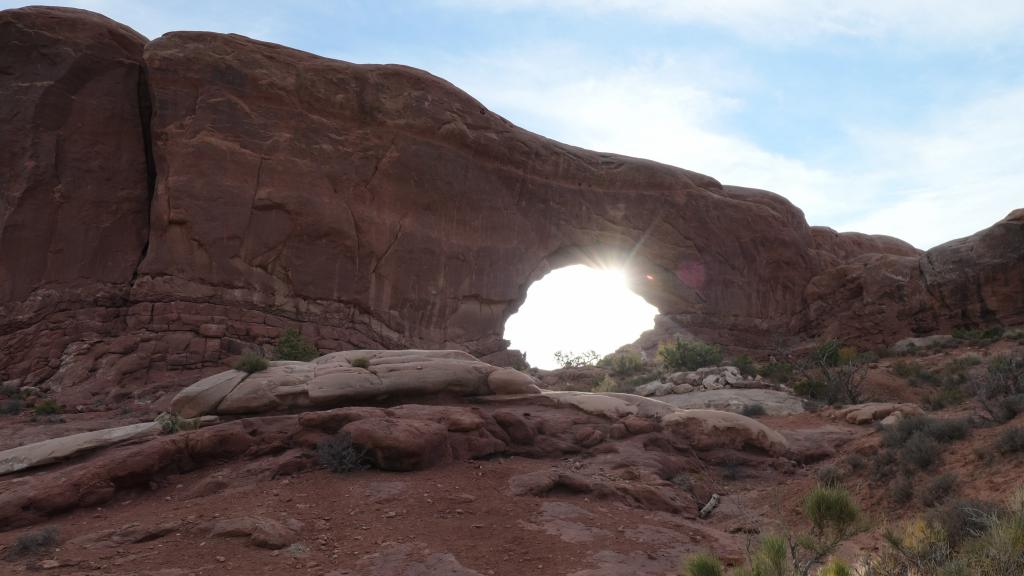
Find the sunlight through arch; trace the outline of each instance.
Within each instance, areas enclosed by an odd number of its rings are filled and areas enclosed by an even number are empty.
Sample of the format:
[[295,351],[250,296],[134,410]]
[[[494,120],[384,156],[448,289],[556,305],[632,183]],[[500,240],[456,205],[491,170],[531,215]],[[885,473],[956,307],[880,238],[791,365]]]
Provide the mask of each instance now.
[[550,369],[559,367],[554,358],[555,352],[560,351],[579,353],[592,350],[603,356],[637,339],[641,333],[654,327],[654,318],[659,310],[629,289],[623,270],[612,268],[594,268],[583,265],[572,265],[552,271],[529,286],[525,301],[517,313],[509,318],[505,327],[505,338],[511,342],[511,347],[526,353],[528,362],[537,368]]

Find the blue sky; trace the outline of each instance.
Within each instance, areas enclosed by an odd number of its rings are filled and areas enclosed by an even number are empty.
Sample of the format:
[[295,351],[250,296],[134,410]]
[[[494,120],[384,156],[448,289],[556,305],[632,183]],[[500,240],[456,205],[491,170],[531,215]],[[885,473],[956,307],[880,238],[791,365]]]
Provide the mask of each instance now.
[[898,236],[923,249],[986,227],[1024,203],[1024,9],[1024,1],[991,0],[982,4],[948,0],[850,0],[843,2],[785,0],[477,0],[238,2],[83,1],[62,3],[99,11],[153,38],[170,30],[194,29],[234,32],[349,61],[410,64],[448,79],[518,125],[570,144],[649,158],[710,174],[724,183],[766,188],[787,196],[804,211],[810,224]]

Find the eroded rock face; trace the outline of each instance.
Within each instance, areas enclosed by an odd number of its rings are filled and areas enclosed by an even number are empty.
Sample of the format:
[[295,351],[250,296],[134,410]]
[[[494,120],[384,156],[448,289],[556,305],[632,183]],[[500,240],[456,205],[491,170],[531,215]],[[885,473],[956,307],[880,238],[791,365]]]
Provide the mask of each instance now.
[[721,184],[712,178],[659,163],[574,148],[519,129],[446,81],[409,67],[349,64],[233,35],[175,32],[152,41],[97,15],[69,9],[27,8],[0,15],[0,107],[0,195],[0,378],[55,393],[68,403],[116,402],[126,394],[190,382],[250,346],[269,346],[289,327],[299,330],[323,351],[365,348],[452,348],[485,358],[503,357],[503,323],[520,305],[530,283],[562,264],[622,261],[626,254],[634,288],[662,313],[649,344],[681,332],[729,346],[768,349],[781,340],[833,336],[864,343],[891,342],[908,335],[992,322],[1024,322],[1024,216],[1018,211],[986,232],[921,253],[896,239],[809,228],[801,212],[779,194]]

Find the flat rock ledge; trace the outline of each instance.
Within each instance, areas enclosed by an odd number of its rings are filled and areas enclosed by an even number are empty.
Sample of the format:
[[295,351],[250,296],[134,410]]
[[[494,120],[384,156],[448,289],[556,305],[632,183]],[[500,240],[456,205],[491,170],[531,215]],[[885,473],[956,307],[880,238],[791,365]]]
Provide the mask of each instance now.
[[363,350],[331,353],[308,362],[275,361],[265,370],[253,373],[231,370],[205,378],[184,389],[172,401],[170,410],[184,419],[211,414],[230,415],[257,414],[308,409],[322,409],[390,400],[442,395],[467,396],[540,394],[534,378],[513,369],[497,367],[480,361],[466,352],[449,350]]

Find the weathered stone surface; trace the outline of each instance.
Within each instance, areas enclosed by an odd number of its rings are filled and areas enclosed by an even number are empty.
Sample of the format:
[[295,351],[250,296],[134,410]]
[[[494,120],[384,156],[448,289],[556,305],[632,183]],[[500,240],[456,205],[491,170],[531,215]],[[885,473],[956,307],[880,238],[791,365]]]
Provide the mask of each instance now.
[[451,459],[451,453],[446,441],[446,427],[438,423],[422,420],[386,418],[365,418],[346,425],[343,430],[351,434],[352,442],[368,449],[375,464],[384,470],[405,471],[427,468]]
[[141,258],[147,235],[149,212],[145,135],[140,106],[146,98],[141,57],[146,39],[135,31],[97,14],[79,10],[33,7],[0,12],[0,66],[4,79],[0,89],[0,229],[0,331],[13,319],[7,313],[19,312],[34,317],[35,308],[62,301],[79,291],[96,293],[108,285],[126,286]]
[[0,475],[7,474],[68,459],[73,456],[87,451],[141,438],[159,434],[161,429],[159,424],[152,422],[145,422],[126,426],[76,434],[47,440],[10,449],[0,452]]
[[737,449],[750,448],[757,448],[774,455],[783,455],[789,450],[788,443],[782,435],[761,423],[750,418],[733,413],[713,410],[692,409],[675,411],[660,420],[666,430],[674,434],[682,442],[686,442],[698,449],[705,450],[724,447]]
[[193,418],[202,415],[216,413],[217,406],[250,374],[236,370],[230,370],[203,379],[190,386],[176,395],[171,404],[171,409],[174,413],[183,418]]
[[864,425],[885,419],[892,414],[898,412],[903,416],[924,414],[923,410],[916,404],[903,403],[873,402],[872,403],[858,404],[831,411],[829,415],[834,419],[844,420],[851,424]]
[[210,528],[210,537],[219,538],[247,538],[251,544],[257,547],[271,549],[281,549],[295,542],[298,538],[295,530],[275,520],[258,516],[248,516],[219,520],[213,523]]
[[530,376],[508,368],[503,369],[480,362],[465,352],[446,350],[367,350],[333,353],[317,358],[311,362],[275,361],[265,370],[250,375],[233,370],[200,380],[178,393],[170,405],[180,416],[189,417],[202,414],[255,414],[309,408],[322,408],[393,399],[406,399],[438,395],[469,396],[500,394],[538,394],[539,390]]

